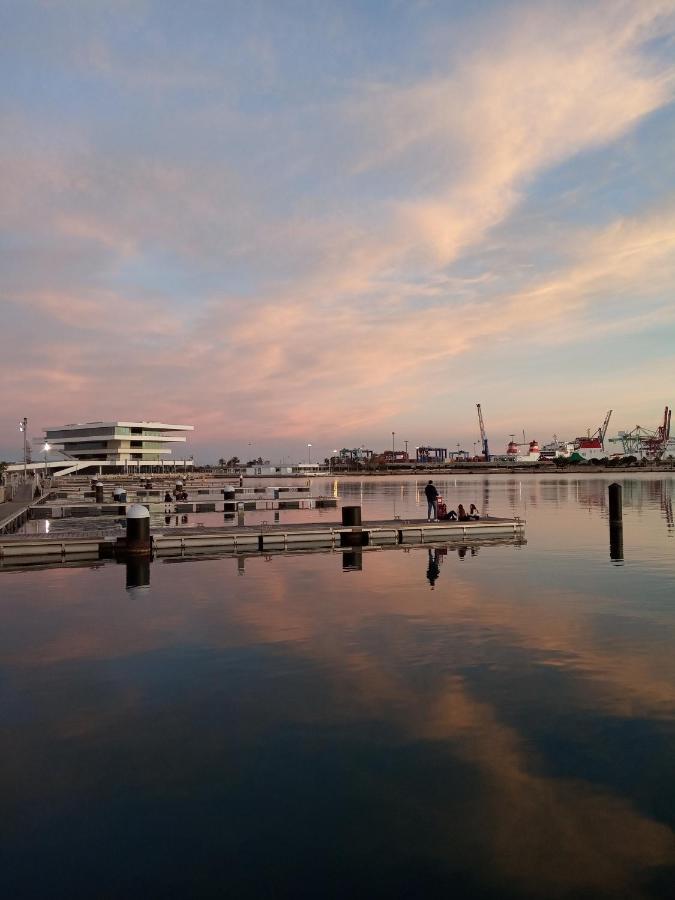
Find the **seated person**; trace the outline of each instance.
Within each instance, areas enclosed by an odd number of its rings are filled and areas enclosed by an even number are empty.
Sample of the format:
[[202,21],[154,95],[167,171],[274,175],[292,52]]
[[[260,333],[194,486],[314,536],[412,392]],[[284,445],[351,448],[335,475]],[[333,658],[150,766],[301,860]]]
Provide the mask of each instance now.
[[457,511],[459,521],[469,521],[469,516],[466,512],[462,504],[459,504]]
[[479,511],[475,504],[471,503],[470,508],[469,514],[469,518],[477,520],[480,519]]
[[457,512],[454,510],[449,510],[447,514],[446,518],[451,521],[456,521],[457,519]]

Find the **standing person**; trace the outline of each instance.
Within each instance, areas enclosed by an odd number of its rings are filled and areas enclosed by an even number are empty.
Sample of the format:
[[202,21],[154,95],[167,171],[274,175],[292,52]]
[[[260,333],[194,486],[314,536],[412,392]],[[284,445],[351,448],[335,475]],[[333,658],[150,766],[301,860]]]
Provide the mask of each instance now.
[[437,521],[437,504],[438,492],[432,481],[430,479],[425,487],[425,493],[428,503],[428,521]]

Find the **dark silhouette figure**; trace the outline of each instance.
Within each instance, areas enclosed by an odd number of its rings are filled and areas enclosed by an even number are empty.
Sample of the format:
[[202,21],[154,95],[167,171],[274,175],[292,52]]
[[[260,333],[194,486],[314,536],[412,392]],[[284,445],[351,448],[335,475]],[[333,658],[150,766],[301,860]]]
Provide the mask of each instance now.
[[437,550],[428,549],[428,567],[426,575],[427,579],[429,582],[432,590],[433,590],[435,583],[439,576],[440,572]]
[[428,521],[432,521],[437,519],[438,492],[431,479],[429,480],[424,490],[428,504]]

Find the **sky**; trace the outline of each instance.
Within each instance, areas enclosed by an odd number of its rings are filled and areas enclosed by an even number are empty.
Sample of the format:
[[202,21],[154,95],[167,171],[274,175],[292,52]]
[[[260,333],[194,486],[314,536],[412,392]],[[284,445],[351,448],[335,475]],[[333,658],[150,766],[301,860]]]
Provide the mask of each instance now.
[[344,446],[392,447],[390,443],[472,448],[478,437],[476,403],[481,402],[492,449],[502,451],[512,432],[544,441],[593,431],[612,407],[611,433],[638,424],[655,429],[666,403],[675,403],[675,0],[534,0],[344,0],[332,2],[205,0],[0,0],[0,460],[21,457],[20,417],[28,416],[33,438],[46,426],[93,420],[156,420],[196,425],[190,448],[201,463],[235,455],[283,459],[321,458]]

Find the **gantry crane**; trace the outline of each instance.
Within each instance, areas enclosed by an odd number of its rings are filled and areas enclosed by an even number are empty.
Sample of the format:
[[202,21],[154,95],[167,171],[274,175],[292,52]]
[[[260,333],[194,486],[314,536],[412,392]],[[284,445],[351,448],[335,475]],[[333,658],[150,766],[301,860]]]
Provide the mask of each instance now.
[[490,462],[489,448],[481,408],[481,403],[476,403],[482,445],[485,462]]

